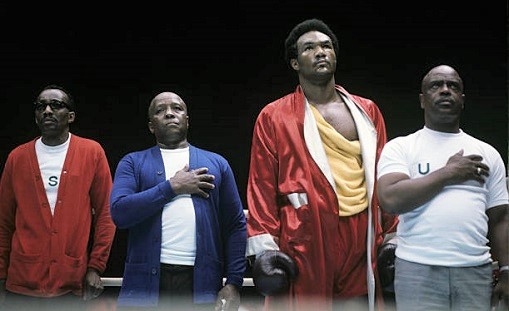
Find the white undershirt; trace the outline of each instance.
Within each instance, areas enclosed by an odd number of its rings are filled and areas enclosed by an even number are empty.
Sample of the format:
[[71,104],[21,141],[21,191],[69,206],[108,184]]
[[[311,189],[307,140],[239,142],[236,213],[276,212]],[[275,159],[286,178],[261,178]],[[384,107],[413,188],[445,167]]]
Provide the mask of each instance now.
[[[161,254],[160,261],[167,264],[194,265],[196,250],[196,230],[194,206],[190,194],[186,194],[177,196],[164,206],[162,217],[162,233]],[[181,170],[185,165],[189,163],[189,147],[178,149],[161,149],[161,151],[167,179],[173,177],[177,171]]]
[[69,133],[68,139],[62,144],[55,146],[49,146],[44,144],[41,138],[36,140],[35,147],[37,158],[48,201],[52,215],[54,215],[55,206],[60,182],[60,177],[69,145],[71,134]]

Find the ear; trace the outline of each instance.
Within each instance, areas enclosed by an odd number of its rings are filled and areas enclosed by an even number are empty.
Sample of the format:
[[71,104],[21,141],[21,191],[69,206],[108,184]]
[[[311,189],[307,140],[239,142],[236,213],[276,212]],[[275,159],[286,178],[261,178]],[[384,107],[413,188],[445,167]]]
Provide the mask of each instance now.
[[465,94],[463,94],[461,95],[462,101],[461,106],[463,111],[464,107],[465,99]]
[[292,58],[291,60],[290,58],[290,65],[293,69],[297,71],[299,70],[299,66],[298,62],[296,58]]
[[151,133],[154,134],[154,129],[153,125],[151,121],[149,121],[148,124],[148,128]]
[[189,116],[186,116],[187,129],[188,127],[189,129]]
[[421,93],[420,92],[419,97],[420,105],[421,109],[424,109],[424,99],[422,98],[425,96]]
[[76,115],[74,111],[70,111],[68,114],[68,123],[73,123],[75,121]]

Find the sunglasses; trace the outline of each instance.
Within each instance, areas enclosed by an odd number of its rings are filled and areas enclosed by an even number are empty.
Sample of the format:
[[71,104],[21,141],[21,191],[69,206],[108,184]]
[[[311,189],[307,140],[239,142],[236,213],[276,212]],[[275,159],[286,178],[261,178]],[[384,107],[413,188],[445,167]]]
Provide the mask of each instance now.
[[35,102],[34,105],[34,109],[39,112],[41,112],[45,110],[48,105],[50,106],[51,110],[59,110],[65,108],[69,109],[69,105],[66,103],[62,101],[58,100],[52,100],[49,102]]

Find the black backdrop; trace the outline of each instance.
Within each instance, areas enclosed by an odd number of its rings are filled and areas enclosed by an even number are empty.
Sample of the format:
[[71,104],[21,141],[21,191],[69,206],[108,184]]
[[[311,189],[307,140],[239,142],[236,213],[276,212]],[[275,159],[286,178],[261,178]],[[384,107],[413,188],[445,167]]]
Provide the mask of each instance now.
[[[244,201],[252,127],[257,114],[266,103],[294,90],[298,78],[286,66],[283,59],[283,42],[292,27],[304,19],[312,17],[323,19],[337,33],[340,43],[337,82],[351,92],[375,100],[384,114],[389,138],[413,132],[424,124],[418,98],[421,77],[432,66],[447,62],[457,68],[465,82],[466,106],[462,120],[464,130],[494,145],[507,163],[508,138],[507,113],[507,1],[458,1],[430,2],[362,1],[245,1],[239,0],[204,4],[168,2],[156,5],[146,2],[114,5],[107,2],[68,2],[64,5],[52,2],[0,4],[0,101],[4,118],[0,124],[0,165],[2,170],[9,150],[37,135],[31,104],[41,87],[50,83],[58,83],[68,88],[77,100],[77,119],[71,129],[73,133],[98,140],[106,150],[113,173],[120,158],[128,152],[152,146],[154,141],[147,128],[146,109],[151,98],[160,91],[170,90],[178,92],[188,104],[191,125],[189,139],[194,145],[221,153],[229,160],[235,172],[241,195]],[[122,275],[126,232],[118,231],[106,276]]]

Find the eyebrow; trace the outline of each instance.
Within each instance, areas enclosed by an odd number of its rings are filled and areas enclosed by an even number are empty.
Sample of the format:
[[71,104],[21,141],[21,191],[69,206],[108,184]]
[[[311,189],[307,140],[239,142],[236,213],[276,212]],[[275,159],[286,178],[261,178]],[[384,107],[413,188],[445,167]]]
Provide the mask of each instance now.
[[302,45],[317,44],[332,43],[332,40],[328,39],[326,40],[316,41],[312,41],[310,40],[302,42]]

